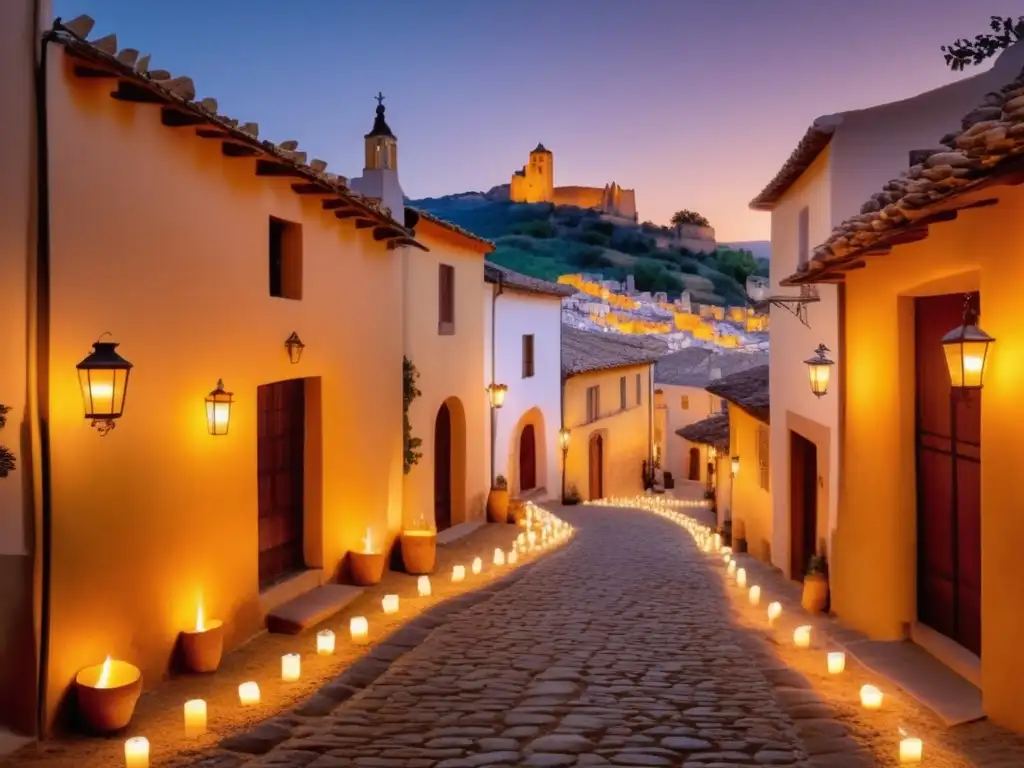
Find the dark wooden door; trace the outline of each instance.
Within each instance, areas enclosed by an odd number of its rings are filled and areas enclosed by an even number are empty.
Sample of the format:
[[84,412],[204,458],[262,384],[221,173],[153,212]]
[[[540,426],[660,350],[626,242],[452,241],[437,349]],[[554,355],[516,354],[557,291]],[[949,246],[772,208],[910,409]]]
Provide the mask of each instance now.
[[305,405],[304,380],[296,379],[260,386],[257,391],[257,436],[259,584],[262,589],[305,567],[303,551]]
[[918,585],[918,619],[978,655],[981,650],[981,564],[980,475],[981,391],[972,392],[966,397],[953,393],[940,341],[943,335],[962,323],[963,295],[947,295],[915,299],[915,384],[916,418]]
[[520,439],[519,454],[520,482],[520,491],[526,491],[537,487],[537,479],[535,433],[533,425],[529,424],[523,428]]
[[689,450],[689,455],[688,478],[693,481],[699,481],[701,461],[700,452],[699,448],[695,447],[691,447]]
[[802,436],[790,431],[790,571],[792,579],[802,581],[804,577],[812,555],[817,551],[817,480],[818,474],[816,445]]
[[592,501],[603,497],[603,439],[601,435],[594,435],[591,439],[589,445],[589,494]]
[[451,415],[447,404],[442,404],[438,412],[435,423],[434,444],[434,510],[436,527],[438,531],[450,528],[452,524],[451,505],[452,500],[451,495],[452,484],[451,479],[451,451],[452,447],[451,432]]

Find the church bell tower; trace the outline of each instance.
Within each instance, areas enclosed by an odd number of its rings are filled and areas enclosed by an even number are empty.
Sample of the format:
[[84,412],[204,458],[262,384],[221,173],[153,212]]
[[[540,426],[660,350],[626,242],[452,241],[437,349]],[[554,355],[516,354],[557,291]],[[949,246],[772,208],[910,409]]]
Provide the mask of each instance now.
[[371,131],[364,136],[365,162],[362,177],[355,179],[351,179],[349,185],[355,191],[365,196],[378,199],[382,204],[390,209],[392,218],[399,222],[404,222],[404,196],[398,180],[397,161],[397,138],[388,126],[385,116],[384,98],[382,93],[378,93],[375,119]]

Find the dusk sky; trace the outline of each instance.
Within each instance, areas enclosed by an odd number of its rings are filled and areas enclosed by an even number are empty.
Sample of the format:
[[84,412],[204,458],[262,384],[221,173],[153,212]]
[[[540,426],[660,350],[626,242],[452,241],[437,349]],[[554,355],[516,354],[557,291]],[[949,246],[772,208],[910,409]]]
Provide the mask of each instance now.
[[748,211],[747,203],[777,171],[815,116],[904,98],[959,78],[945,67],[939,46],[986,31],[989,14],[1019,15],[1024,9],[1019,0],[682,0],[517,0],[508,3],[477,0],[276,0],[53,0],[54,14],[69,19],[85,12],[97,20],[92,37],[115,32],[120,45],[153,54],[151,66],[194,78],[198,96],[215,96],[222,114],[259,123],[261,139],[297,139],[308,154],[328,161],[333,172],[355,177],[362,169],[362,135],[371,128],[376,93],[383,90],[389,123],[399,139],[399,175],[406,194],[414,198],[480,190],[504,183],[539,141],[555,153],[555,185],[603,186],[609,180],[635,189],[641,219],[665,224],[673,211],[688,207],[708,216],[721,241],[768,239],[769,215]]

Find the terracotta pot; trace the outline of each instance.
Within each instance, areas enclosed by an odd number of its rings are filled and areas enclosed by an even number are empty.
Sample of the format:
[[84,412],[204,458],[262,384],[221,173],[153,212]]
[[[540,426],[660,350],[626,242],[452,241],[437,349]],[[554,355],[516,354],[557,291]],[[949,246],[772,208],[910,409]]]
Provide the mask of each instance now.
[[109,687],[96,687],[101,675],[101,665],[87,668],[79,672],[75,680],[78,710],[84,722],[90,730],[104,735],[122,730],[130,723],[137,702],[143,688],[141,672],[132,665],[122,661],[113,661],[109,678]]
[[819,613],[824,611],[828,603],[829,585],[827,578],[821,574],[809,574],[804,577],[801,604],[804,609],[812,613]]
[[509,501],[509,493],[507,489],[502,489],[492,488],[488,494],[487,503],[487,510],[488,518],[491,522],[500,523],[505,523],[508,521]]
[[427,574],[432,573],[435,567],[437,533],[432,531],[411,531],[402,533],[401,542],[401,554],[404,567],[409,574]]
[[215,672],[218,668],[223,654],[224,636],[223,625],[221,621],[212,620],[207,625],[204,631],[185,631],[181,632],[182,653],[185,667],[189,672],[204,673]]
[[378,553],[350,552],[350,566],[352,579],[355,584],[361,586],[370,586],[379,583],[383,575],[386,563],[386,555],[382,552]]

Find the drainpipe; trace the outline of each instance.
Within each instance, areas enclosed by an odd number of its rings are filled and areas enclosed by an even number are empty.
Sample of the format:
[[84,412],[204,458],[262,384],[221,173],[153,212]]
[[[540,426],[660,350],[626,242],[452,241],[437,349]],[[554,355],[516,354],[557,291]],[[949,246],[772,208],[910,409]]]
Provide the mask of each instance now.
[[[497,320],[496,307],[497,299],[503,292],[503,274],[499,271],[497,284],[492,290],[491,352],[491,373],[490,382],[493,386],[496,381],[496,332]],[[490,408],[490,487],[494,488],[495,478],[495,454],[497,419],[497,410],[489,399],[488,403]]]
[[652,362],[648,369],[648,465],[653,490],[654,469],[653,460],[653,436],[654,414],[654,382],[653,377],[654,365]]
[[[35,292],[34,323],[35,347],[30,363],[35,373],[35,413],[31,414],[37,423],[39,452],[39,493],[38,500],[40,527],[40,621],[36,727],[38,739],[44,738],[47,728],[47,697],[51,631],[52,505],[49,418],[50,292],[51,257],[47,93],[47,46],[54,38],[54,30],[60,28],[60,19],[56,18],[51,29],[41,36],[39,55],[35,73],[36,147],[36,220]],[[35,31],[41,27],[43,2],[36,0],[34,7]]]
[[[562,316],[562,304],[560,299],[559,310],[559,359],[558,363],[559,369],[560,403],[560,424],[563,431],[566,427],[565,418],[565,378],[562,369],[561,357],[562,353],[564,335],[563,331],[564,327]],[[568,449],[562,449],[562,456],[561,479],[561,490],[559,503],[563,503],[566,495],[566,481],[567,459]]]

